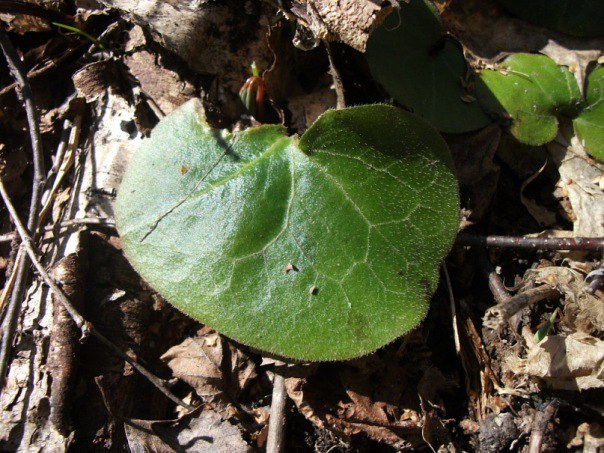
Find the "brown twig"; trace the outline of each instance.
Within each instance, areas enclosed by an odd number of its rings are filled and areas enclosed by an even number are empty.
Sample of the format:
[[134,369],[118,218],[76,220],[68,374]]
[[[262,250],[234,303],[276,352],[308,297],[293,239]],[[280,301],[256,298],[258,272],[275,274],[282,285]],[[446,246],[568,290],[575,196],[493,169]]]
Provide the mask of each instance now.
[[553,417],[556,411],[557,404],[552,402],[548,404],[542,412],[536,412],[532,425],[528,453],[540,453],[542,449],[543,436],[549,422]]
[[[85,226],[109,229],[114,229],[116,228],[114,220],[110,218],[94,217],[87,217],[83,218],[76,218],[67,220],[46,226],[41,230],[46,232],[51,231],[56,232],[68,228]],[[18,237],[18,233],[12,232],[0,235],[0,243],[9,242]]]
[[449,297],[451,313],[452,317],[452,321],[454,340],[455,347],[457,355],[460,356],[461,352],[461,344],[459,334],[456,305],[455,302],[454,295],[448,270],[445,261],[442,266]]
[[488,309],[485,314],[483,325],[488,328],[495,329],[499,327],[508,320],[515,314],[522,309],[539,301],[550,298],[557,297],[560,295],[559,291],[547,285],[542,285],[528,290],[512,297],[505,303],[496,305]]
[[461,233],[457,235],[456,245],[477,246],[520,249],[527,250],[546,250],[550,251],[565,250],[600,251],[604,250],[604,238],[600,237],[549,238],[536,238],[505,236],[483,236]]
[[[0,47],[5,57],[10,71],[18,86],[18,91],[24,102],[33,155],[33,177],[32,190],[27,227],[31,232],[37,227],[39,207],[45,178],[43,151],[39,128],[39,121],[30,85],[26,77],[19,57],[5,31],[0,27]],[[3,333],[0,349],[0,392],[2,391],[8,367],[14,334],[24,293],[25,284],[29,276],[30,267],[25,256],[25,251],[22,244],[17,255],[14,273],[16,273],[14,287],[2,327]]]
[[0,194],[15,224],[22,241],[22,248],[25,250],[36,270],[40,275],[45,283],[49,286],[52,292],[70,315],[78,329],[80,329],[82,337],[93,336],[123,359],[144,376],[165,395],[174,402],[184,407],[190,411],[193,407],[185,403],[169,391],[165,386],[162,380],[155,376],[104,336],[90,323],[86,321],[73,305],[60,287],[53,280],[42,265],[36,254],[33,241],[19,218],[17,213],[8,196],[3,181],[0,180]]
[[488,274],[488,285],[495,300],[499,304],[505,304],[510,301],[511,297],[504,285],[499,274],[495,271],[493,271]]
[[[285,387],[285,380],[283,374],[275,370],[274,377],[272,397],[270,412],[268,436],[267,439],[266,453],[280,453],[284,451],[285,443],[286,409],[287,395]],[[277,362],[275,369],[284,363]]]
[[[65,61],[78,52],[84,51],[87,46],[87,43],[83,43],[75,47],[69,49],[55,59],[50,61],[42,67],[38,69],[30,70],[27,74],[27,79],[30,81],[36,78],[45,74],[50,71],[59,67],[59,65]],[[0,97],[1,97],[9,93],[19,85],[15,82],[0,90]]]
[[[53,294],[53,319],[47,363],[47,368],[52,378],[50,395],[49,399],[50,409],[49,419],[57,431],[66,436],[71,430],[71,419],[70,415],[72,396],[75,392],[76,376],[75,370],[78,358],[80,332],[66,309]],[[85,289],[83,284],[88,267],[86,248],[82,249],[61,259],[54,269],[53,274],[59,284],[76,307],[82,307],[85,295]]]
[[336,91],[336,107],[338,110],[346,108],[345,93],[343,83],[340,75],[337,69],[332,55],[331,46],[330,42],[324,41],[324,45],[326,50],[329,62],[330,69],[330,73],[332,77],[335,93]]

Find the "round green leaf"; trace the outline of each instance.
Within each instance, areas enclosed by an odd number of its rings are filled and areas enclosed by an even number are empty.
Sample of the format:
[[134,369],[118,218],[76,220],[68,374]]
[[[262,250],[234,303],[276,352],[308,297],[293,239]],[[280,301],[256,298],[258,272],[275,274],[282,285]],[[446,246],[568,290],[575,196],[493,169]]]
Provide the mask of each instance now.
[[565,67],[557,66],[553,60],[543,55],[517,53],[509,57],[494,70],[485,70],[480,73],[480,79],[477,85],[477,95],[485,110],[498,117],[511,119],[510,131],[519,141],[531,145],[542,145],[552,140],[556,135],[558,128],[558,116],[563,115],[573,116],[582,102],[578,85],[572,73]]
[[502,5],[515,15],[541,26],[576,36],[585,37],[592,37],[604,35],[604,2],[600,0],[499,0]]
[[396,10],[387,17],[382,25],[373,32],[368,41],[366,55],[373,76],[386,90],[395,99],[426,119],[442,132],[456,133],[470,131],[486,126],[490,121],[478,104],[463,86],[462,81],[466,79],[468,68],[459,44],[443,35],[440,22],[433,6],[426,0],[411,0],[408,4],[404,2],[400,4],[400,11]]
[[573,121],[575,132],[588,152],[596,158],[604,160],[604,66],[597,66],[589,75],[587,79],[586,92],[586,105],[578,117]]
[[162,120],[134,157],[127,170],[116,202],[116,219],[127,257],[148,283],[180,310],[241,343],[286,357],[308,360],[334,360],[361,356],[389,342],[416,326],[426,314],[429,297],[437,285],[439,264],[451,246],[458,227],[458,193],[449,152],[440,135],[425,122],[397,108],[384,105],[362,106],[323,114],[301,139],[286,136],[280,126],[260,126],[235,134],[209,128],[193,100]]

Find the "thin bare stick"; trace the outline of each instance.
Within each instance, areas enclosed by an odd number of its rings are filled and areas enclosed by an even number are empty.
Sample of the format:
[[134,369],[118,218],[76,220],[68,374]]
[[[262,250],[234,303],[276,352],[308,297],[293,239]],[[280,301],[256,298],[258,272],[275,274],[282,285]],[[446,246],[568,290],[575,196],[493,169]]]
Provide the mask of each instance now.
[[[284,451],[285,443],[286,409],[287,395],[285,387],[285,380],[283,375],[275,370],[274,377],[273,388],[269,422],[269,427],[267,440],[266,453],[280,453]],[[276,369],[284,363],[279,362],[275,362]]]
[[537,238],[505,236],[483,236],[461,233],[457,235],[456,245],[479,246],[502,248],[510,248],[528,250],[546,250],[550,251],[563,250],[604,251],[604,238],[600,237],[549,238]]
[[[34,102],[31,88],[27,79],[19,57],[5,31],[0,26],[0,47],[5,57],[10,71],[18,86],[17,90],[24,102],[32,149],[33,175],[32,189],[27,228],[33,232],[38,222],[38,210],[43,189],[45,176],[43,151],[39,128],[39,121]],[[30,267],[24,255],[23,243],[17,254],[15,269],[16,273],[13,290],[4,321],[2,326],[3,334],[0,346],[0,393],[3,389],[11,354],[13,338],[24,293],[25,284],[29,276]]]
[[459,333],[457,318],[457,313],[453,291],[450,278],[447,267],[444,261],[442,266],[448,291],[450,306],[452,317],[452,322],[454,338],[454,342],[457,355],[460,356],[461,352],[461,349]]
[[554,417],[557,407],[556,403],[553,402],[548,404],[542,412],[536,412],[531,429],[531,434],[529,444],[529,453],[540,453],[542,450],[542,446],[543,436],[551,419]]
[[[56,173],[56,177],[52,182],[52,187],[44,193],[42,207],[39,214],[38,223],[37,227],[42,224],[51,211],[55,197],[65,176],[71,168],[74,162],[81,129],[82,115],[78,114],[75,119],[71,128],[68,141],[64,155],[58,163],[58,169]],[[57,154],[57,162],[59,157]]]
[[499,304],[489,308],[484,315],[483,325],[488,328],[495,329],[501,326],[516,313],[522,309],[539,301],[550,298],[557,297],[560,295],[559,291],[547,285],[542,285],[528,290],[512,297],[505,304]]
[[[94,217],[87,217],[83,218],[75,218],[56,223],[52,225],[48,225],[40,230],[47,232],[50,231],[56,232],[60,230],[75,227],[86,226],[106,229],[115,230],[116,226],[114,220],[110,218]],[[12,232],[0,235],[0,243],[9,242],[18,237],[18,233]]]
[[335,93],[336,91],[336,107],[338,110],[346,108],[345,95],[344,87],[339,72],[336,67],[334,61],[331,50],[331,45],[328,41],[324,41],[324,45],[326,49],[330,67],[330,73],[332,77]]
[[73,305],[60,287],[55,283],[41,263],[36,254],[33,240],[20,220],[17,213],[8,196],[3,181],[0,180],[0,194],[14,222],[22,242],[22,247],[26,252],[37,271],[59,301],[65,308],[84,337],[92,335],[108,347],[144,376],[163,393],[174,402],[190,410],[194,408],[183,402],[166,388],[162,380],[154,375],[128,355],[103,335],[90,323],[86,321]]
[[495,300],[499,304],[503,304],[508,303],[511,297],[504,285],[499,274],[495,271],[491,271],[488,276],[488,285]]

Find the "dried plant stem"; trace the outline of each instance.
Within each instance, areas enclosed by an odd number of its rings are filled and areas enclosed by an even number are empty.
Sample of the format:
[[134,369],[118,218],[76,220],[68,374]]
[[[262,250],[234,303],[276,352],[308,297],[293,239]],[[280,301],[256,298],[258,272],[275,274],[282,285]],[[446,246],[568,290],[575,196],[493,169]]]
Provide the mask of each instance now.
[[[92,217],[86,217],[82,218],[75,218],[56,223],[52,225],[45,226],[42,230],[46,232],[51,231],[57,232],[62,229],[76,227],[85,226],[101,228],[113,230],[115,229],[115,222],[112,218]],[[6,242],[10,242],[18,237],[18,233],[12,232],[6,234],[0,235],[0,243]],[[1,308],[1,301],[0,306]]]
[[549,403],[542,412],[536,412],[532,425],[530,440],[528,449],[529,453],[540,453],[542,449],[543,436],[546,430],[548,424],[555,414],[557,404],[553,403]]
[[128,355],[103,335],[90,323],[86,321],[73,305],[60,287],[54,281],[47,272],[40,262],[35,251],[33,241],[19,218],[17,213],[9,198],[5,188],[4,184],[0,179],[0,194],[15,224],[22,241],[22,247],[26,252],[38,273],[49,287],[54,295],[67,311],[84,337],[91,335],[100,341],[119,356],[131,365],[161,391],[165,395],[174,402],[190,410],[194,408],[183,402],[166,388],[162,380],[154,375]]
[[499,274],[493,271],[488,274],[488,285],[490,289],[497,304],[504,304],[510,301],[511,297],[504,285]]
[[457,313],[453,290],[450,278],[447,267],[445,262],[443,262],[443,272],[445,276],[445,280],[448,291],[448,293],[452,318],[452,324],[453,328],[454,342],[457,355],[460,356],[461,352],[461,345],[458,326]]
[[330,69],[330,73],[332,77],[335,93],[336,91],[336,107],[338,110],[346,108],[345,93],[343,83],[340,74],[335,65],[334,59],[332,54],[331,45],[328,41],[324,41],[324,45],[326,50],[329,62]]
[[511,248],[527,250],[547,250],[551,251],[564,250],[604,251],[604,238],[598,237],[551,238],[538,238],[503,236],[483,236],[460,233],[457,237],[456,244],[460,245],[493,247],[502,248]]
[[[286,409],[287,396],[285,386],[285,380],[283,375],[275,371],[273,386],[272,399],[270,411],[269,426],[266,451],[268,453],[280,453],[284,451],[285,443]],[[275,368],[284,364],[277,362]]]
[[[38,211],[45,179],[43,152],[39,128],[39,121],[30,85],[27,79],[19,57],[8,36],[4,30],[0,27],[0,47],[6,59],[10,71],[17,84],[17,90],[24,102],[33,155],[33,177],[32,190],[27,227],[29,231],[34,231],[38,223]],[[14,285],[7,311],[2,327],[3,333],[0,349],[0,392],[3,389],[11,353],[13,340],[24,292],[25,284],[29,276],[30,267],[25,255],[23,242],[18,252],[14,270],[15,274]]]
[[557,297],[560,295],[559,291],[546,285],[544,285],[531,289],[511,297],[506,303],[495,305],[487,310],[484,317],[484,326],[490,328],[495,329],[499,327],[508,320],[515,314],[522,309],[539,301],[550,298]]

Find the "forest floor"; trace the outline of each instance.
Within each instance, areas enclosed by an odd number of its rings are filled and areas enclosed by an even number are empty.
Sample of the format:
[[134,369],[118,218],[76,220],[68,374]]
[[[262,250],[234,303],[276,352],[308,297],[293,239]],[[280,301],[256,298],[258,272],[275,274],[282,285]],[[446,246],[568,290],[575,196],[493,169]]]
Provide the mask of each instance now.
[[[15,48],[32,92],[20,89],[3,58],[0,67],[0,170],[8,196],[25,224],[37,175],[30,133],[35,127],[24,109],[23,97],[33,99],[40,135],[38,147],[43,182],[40,207],[29,229],[37,234],[32,250],[92,329],[77,327],[57,296],[30,267],[10,213],[3,207],[0,217],[0,306],[8,369],[0,400],[0,450],[91,451],[258,451],[266,449],[275,376],[285,376],[285,451],[345,452],[414,450],[453,451],[602,451],[604,447],[604,314],[602,250],[587,244],[574,247],[488,247],[460,239],[447,257],[444,273],[425,320],[412,332],[368,356],[345,362],[285,364],[228,339],[177,311],[147,285],[125,259],[113,220],[113,202],[129,158],[159,120],[191,98],[201,98],[209,120],[217,127],[240,128],[257,122],[242,112],[238,93],[250,75],[252,61],[260,69],[271,112],[265,119],[283,123],[290,133],[301,134],[321,113],[331,108],[388,101],[388,96],[371,77],[363,53],[343,43],[317,40],[301,24],[314,2],[239,2],[49,0],[32,2],[0,2],[0,24]],[[460,185],[463,233],[474,237],[494,235],[540,238],[604,237],[604,182],[601,164],[560,137],[544,147],[518,145],[501,121],[475,132],[444,135],[452,152]],[[436,1],[446,32],[459,40],[472,64],[494,65],[510,52],[540,52],[580,73],[604,54],[604,39],[574,39],[510,16],[493,0]],[[339,12],[340,40],[359,47],[353,10]],[[139,363],[156,376],[153,382],[136,370]],[[110,341],[122,355],[99,339],[99,334]],[[534,334],[547,329],[545,338],[538,342]],[[85,29],[86,35],[55,23]]]

